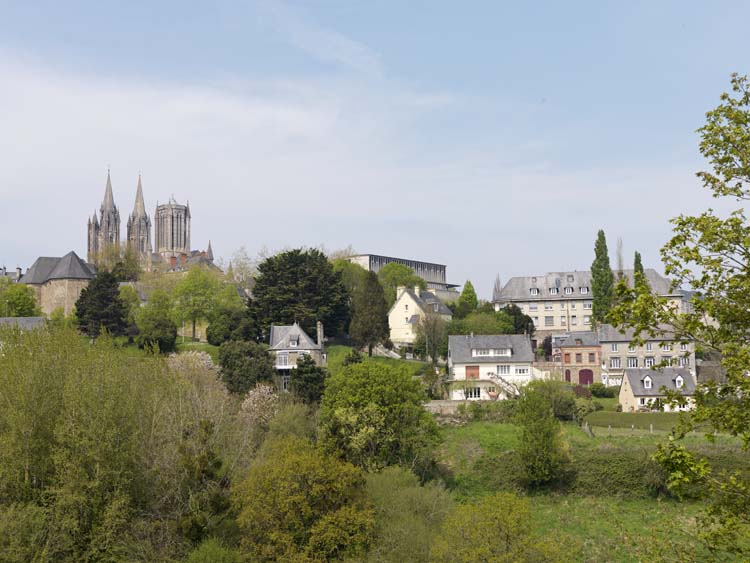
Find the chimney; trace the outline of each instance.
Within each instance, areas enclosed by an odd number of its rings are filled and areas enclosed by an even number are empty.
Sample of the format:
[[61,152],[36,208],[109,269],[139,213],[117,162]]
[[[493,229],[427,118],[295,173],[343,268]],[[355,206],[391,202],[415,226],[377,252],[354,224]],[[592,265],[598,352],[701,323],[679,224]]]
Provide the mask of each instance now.
[[404,293],[406,289],[404,286],[397,286],[396,290],[397,292],[396,300],[400,299],[400,298]]
[[[16,270],[16,281],[20,280],[20,279],[22,276],[22,269],[21,267],[17,267]],[[4,269],[5,271],[5,268]]]
[[324,336],[324,332],[323,325],[321,321],[316,322],[317,334],[317,343],[318,345],[321,349],[322,351],[323,346]]
[[421,297],[421,289],[419,285],[415,285],[414,288],[414,293],[415,293],[417,297]]

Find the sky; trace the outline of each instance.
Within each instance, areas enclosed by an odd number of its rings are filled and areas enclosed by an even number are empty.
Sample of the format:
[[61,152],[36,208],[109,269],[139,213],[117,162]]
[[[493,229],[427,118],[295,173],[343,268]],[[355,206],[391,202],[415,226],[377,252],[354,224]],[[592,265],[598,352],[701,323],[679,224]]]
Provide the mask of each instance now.
[[449,283],[473,282],[481,298],[489,298],[496,278],[590,268],[597,230],[605,229],[613,262],[617,238],[621,237],[627,266],[638,249],[646,266],[660,269],[659,248],[670,238],[669,218],[718,205],[694,176],[707,165],[700,159],[697,129],[728,87],[731,72],[748,73],[750,3],[742,1],[542,2],[379,0],[160,2],[0,1],[0,265],[28,267],[38,255],[86,254],[86,221],[102,203],[108,167],[122,220],[123,239],[140,172],[148,211],[171,196],[192,206],[192,246],[203,250],[210,239],[215,255],[226,260],[241,246],[250,253],[309,245],[446,263]]

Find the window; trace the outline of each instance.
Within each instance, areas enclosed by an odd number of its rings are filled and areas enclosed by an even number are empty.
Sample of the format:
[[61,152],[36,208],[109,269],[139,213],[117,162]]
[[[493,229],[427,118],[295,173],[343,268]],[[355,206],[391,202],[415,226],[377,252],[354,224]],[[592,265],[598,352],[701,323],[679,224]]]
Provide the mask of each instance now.
[[577,316],[576,315],[572,315],[571,318],[571,325],[575,325],[574,326],[578,324],[577,320]]
[[617,352],[618,350],[618,343],[612,343],[611,346],[611,351],[613,352]]
[[405,311],[409,312],[408,311],[408,304],[405,304],[404,307]]
[[565,353],[564,355],[564,359],[565,363],[570,363],[571,357],[570,353]]
[[651,342],[647,342],[646,345],[646,351],[653,351],[653,343]]
[[588,363],[592,364],[595,363],[596,363],[596,354],[594,353],[589,353],[588,356]]
[[529,371],[530,370],[526,367],[516,367],[515,370],[515,375],[528,375]]
[[682,388],[684,382],[682,377],[678,375],[675,380],[675,387],[678,389]]
[[652,367],[654,366],[656,362],[654,357],[647,357],[644,359],[644,363],[645,367]]
[[289,391],[290,382],[291,378],[290,376],[282,376],[281,379],[281,383],[282,391],[287,392]]
[[613,357],[611,358],[610,359],[610,368],[617,369],[621,368],[621,359],[618,357]]
[[538,288],[530,288],[530,295],[535,296],[536,296],[540,293],[539,292]]
[[635,353],[636,351],[636,349],[634,345],[630,344],[628,347],[628,353],[631,354]]
[[535,311],[538,309],[538,305],[535,303],[530,303],[529,306],[529,311]]
[[481,395],[481,391],[480,387],[470,387],[464,389],[464,392],[467,399],[479,399]]
[[627,367],[630,368],[637,368],[638,366],[638,358],[636,357],[628,357],[627,360]]
[[497,368],[497,374],[500,375],[510,375],[510,366],[508,365],[498,365]]
[[296,348],[298,345],[298,338],[294,338],[289,340],[289,346],[292,348]]
[[571,287],[565,287],[565,289],[564,290],[566,295],[570,295],[573,294],[573,288]]
[[552,304],[545,304],[544,306],[544,310],[547,311],[554,309]]
[[645,376],[643,380],[643,384],[645,389],[651,389],[652,385],[652,381],[650,377],[649,376]]
[[688,351],[688,344],[686,343],[681,343],[680,347],[681,351],[685,352]]
[[584,318],[584,324],[591,324],[591,316],[589,315],[585,315]]
[[560,290],[556,287],[554,288],[550,288],[549,291],[550,295],[558,295],[559,291]]
[[582,363],[582,353],[576,353],[575,358],[577,364],[578,362],[578,364]]
[[539,323],[538,318],[538,316],[534,316],[532,317],[531,317],[534,324],[536,327]]
[[473,352],[473,356],[487,356],[491,355],[489,349],[474,349]]
[[662,351],[667,352],[671,351],[672,347],[670,343],[662,343],[661,348]]
[[496,387],[492,386],[489,386],[487,389],[488,393],[495,393],[496,391]]
[[566,317],[562,316],[560,318],[560,324],[564,326],[566,325]]
[[580,294],[588,294],[589,290],[589,288],[585,286],[579,288],[580,292]]
[[554,324],[554,317],[552,316],[545,316],[545,326],[553,326]]
[[560,303],[560,308],[561,310],[565,310],[566,306],[566,304],[564,303]]
[[663,363],[667,366],[671,365],[672,363],[672,357],[670,356],[662,356],[660,359],[662,363]]
[[690,365],[690,361],[689,357],[680,357],[678,360],[678,365],[681,367],[689,367]]
[[584,302],[583,307],[584,310],[591,310],[592,308],[592,303],[590,302]]
[[639,401],[639,405],[641,406],[645,406],[646,402],[645,398],[640,398]]
[[571,309],[576,309],[576,303],[571,303],[570,306]]
[[277,366],[288,366],[288,353],[284,352],[277,354]]
[[434,312],[438,312],[439,310],[439,305],[438,303],[434,303],[433,306]]
[[509,348],[501,348],[496,350],[495,351],[495,355],[501,356],[505,356],[510,357],[512,354],[512,350]]

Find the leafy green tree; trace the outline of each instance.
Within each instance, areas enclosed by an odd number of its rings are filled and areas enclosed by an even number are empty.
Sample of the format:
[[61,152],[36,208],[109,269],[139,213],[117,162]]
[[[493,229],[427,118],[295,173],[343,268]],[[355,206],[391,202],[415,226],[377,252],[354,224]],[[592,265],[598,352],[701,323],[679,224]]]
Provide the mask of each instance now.
[[132,336],[137,331],[136,322],[136,318],[141,305],[140,297],[134,287],[130,285],[121,285],[119,291],[121,300],[126,312],[126,321],[128,334]]
[[512,329],[512,334],[528,334],[529,336],[533,336],[535,332],[535,326],[533,321],[530,316],[526,315],[516,304],[511,304],[502,309],[511,319],[513,328]]
[[[655,457],[668,472],[668,485],[674,494],[682,494],[688,486],[701,492],[709,501],[709,509],[699,520],[699,536],[720,560],[727,554],[744,559],[750,554],[750,521],[747,508],[750,504],[750,480],[746,473],[736,471],[720,472],[688,450],[680,441],[692,428],[707,427],[739,437],[746,452],[750,446],[750,381],[747,375],[750,359],[750,222],[744,208],[740,207],[727,215],[721,215],[710,209],[696,216],[684,215],[672,219],[673,235],[661,251],[666,273],[675,285],[696,291],[687,308],[675,308],[664,298],[619,284],[620,305],[612,312],[613,321],[633,327],[638,335],[658,334],[662,325],[671,325],[676,341],[692,341],[705,350],[719,355],[727,379],[722,383],[710,382],[700,385],[694,396],[694,407],[689,418],[684,418],[667,444],[661,446]],[[750,200],[750,78],[734,74],[732,78],[732,92],[722,94],[718,106],[706,114],[706,124],[698,130],[701,136],[700,152],[713,169],[696,174],[715,197],[744,202]],[[671,399],[678,404],[685,401],[676,393]]]
[[454,314],[456,318],[460,319],[464,318],[468,315],[477,310],[479,304],[476,292],[471,282],[467,280],[463,287],[462,291],[456,303]]
[[527,485],[533,488],[547,484],[559,478],[567,462],[567,454],[561,435],[560,423],[555,417],[553,405],[544,394],[538,391],[533,386],[525,388],[518,402],[516,409],[516,416],[517,424],[523,428],[518,453],[524,467],[524,479]]
[[244,394],[258,383],[271,381],[274,373],[273,361],[268,352],[267,346],[249,341],[227,341],[219,347],[219,361],[221,368],[221,377],[230,392]]
[[237,552],[223,545],[222,542],[213,537],[204,541],[190,553],[185,563],[240,563],[240,559]]
[[345,258],[338,258],[332,261],[332,266],[334,271],[340,273],[342,282],[351,296],[354,296],[357,291],[364,287],[365,281],[369,271],[359,265],[352,262]]
[[418,286],[422,289],[426,289],[426,284],[424,280],[415,274],[413,270],[405,265],[393,262],[386,265],[378,271],[378,278],[383,288],[387,306],[389,310],[396,301],[397,288],[402,287],[413,288]]
[[304,250],[296,249],[272,256],[261,263],[258,268],[259,272],[253,292],[254,300],[253,307],[259,323],[265,334],[268,330],[271,324],[291,324],[296,321],[309,335],[315,333],[317,320],[324,324],[327,334],[339,334],[349,322],[349,296],[339,273],[335,272],[324,254],[314,249]]
[[227,285],[219,293],[209,318],[209,325],[206,332],[207,341],[211,344],[217,346],[228,340],[259,340],[260,335],[254,309],[252,305],[252,300],[243,301],[234,285]]
[[99,273],[81,293],[76,303],[77,320],[80,330],[91,337],[98,337],[103,328],[113,335],[122,335],[126,327],[126,316],[127,312],[120,297],[118,281],[114,275],[105,271]]
[[136,324],[138,331],[136,342],[140,348],[157,346],[159,351],[163,353],[173,352],[176,346],[177,328],[171,316],[172,312],[172,303],[170,297],[162,291],[158,290],[152,293],[147,304],[137,311]]
[[357,344],[368,347],[368,356],[372,357],[372,351],[374,346],[387,340],[389,336],[388,313],[384,292],[376,274],[372,272],[367,272],[362,285],[354,291],[352,303],[352,317],[350,325],[350,336]]
[[416,354],[424,358],[429,358],[432,364],[436,365],[440,356],[444,356],[447,349],[447,324],[441,315],[428,310],[426,314],[421,315],[417,324],[415,341],[413,347]]
[[195,339],[197,321],[207,319],[213,309],[216,298],[220,288],[217,274],[205,267],[194,267],[189,270],[185,276],[180,279],[175,288],[174,293],[176,312],[180,318],[188,320],[192,323],[192,338]]
[[368,470],[399,464],[409,466],[427,460],[437,439],[437,427],[433,418],[423,407],[427,399],[425,391],[420,382],[407,373],[382,364],[364,363],[348,366],[328,379],[320,409],[320,441],[329,452],[336,453],[344,459]]
[[29,317],[41,315],[41,311],[36,302],[34,290],[28,285],[16,283],[11,283],[5,280],[0,280],[0,314],[7,317]]
[[258,459],[235,492],[239,511],[237,519],[241,532],[240,548],[248,560],[261,562],[292,561],[298,562],[331,561],[363,554],[371,540],[374,524],[373,514],[367,503],[364,475],[360,469],[325,454],[306,441],[294,438],[284,438],[264,444]]
[[342,365],[345,366],[361,363],[363,362],[363,358],[360,352],[356,348],[351,350],[349,354],[344,358]]
[[291,389],[294,394],[303,401],[308,404],[319,403],[324,391],[326,378],[328,377],[328,370],[318,366],[310,355],[302,355],[297,361],[297,368],[291,371]]
[[591,278],[593,298],[592,301],[592,321],[600,324],[606,322],[607,316],[612,305],[614,293],[614,276],[610,264],[605,234],[603,230],[599,230],[598,232],[594,250],[595,252],[595,257],[591,267]]
[[457,506],[444,520],[441,532],[437,537],[432,549],[431,563],[503,563],[526,562],[543,563],[564,562],[572,560],[563,543],[552,538],[544,538],[534,535],[529,508],[528,501],[507,493],[497,493],[477,501]]

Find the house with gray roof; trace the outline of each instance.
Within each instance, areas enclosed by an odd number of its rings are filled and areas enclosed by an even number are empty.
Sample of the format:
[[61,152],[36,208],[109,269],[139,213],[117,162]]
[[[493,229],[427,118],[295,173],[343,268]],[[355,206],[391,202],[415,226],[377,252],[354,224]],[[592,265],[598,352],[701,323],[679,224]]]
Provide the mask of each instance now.
[[[696,380],[689,370],[682,368],[666,368],[659,370],[641,368],[625,369],[620,391],[619,399],[623,412],[632,412],[658,410],[669,412],[693,410],[694,404],[693,398],[696,388]],[[666,391],[679,392],[684,400],[678,405],[665,405]]]
[[321,322],[316,323],[316,340],[313,340],[296,322],[292,325],[271,325],[269,337],[269,353],[273,355],[275,368],[280,377],[280,386],[283,391],[288,390],[291,379],[291,370],[296,369],[298,359],[306,355],[312,358],[318,366],[322,367],[326,366],[326,358],[324,342],[324,330]]
[[450,335],[449,340],[448,365],[449,375],[449,397],[453,400],[495,400],[499,398],[507,398],[518,394],[520,388],[533,379],[542,377],[541,373],[533,366],[534,356],[529,335]]
[[433,293],[417,286],[413,288],[398,287],[396,300],[390,310],[388,316],[390,335],[390,339],[396,347],[411,348],[416,339],[418,325],[423,318],[432,315],[440,316],[446,323],[452,319],[452,311]]
[[97,274],[94,266],[82,260],[75,252],[71,251],[63,257],[39,257],[20,279],[18,283],[26,284],[34,289],[37,302],[44,314],[49,315],[57,309],[62,309],[66,316],[70,315],[81,292]]

